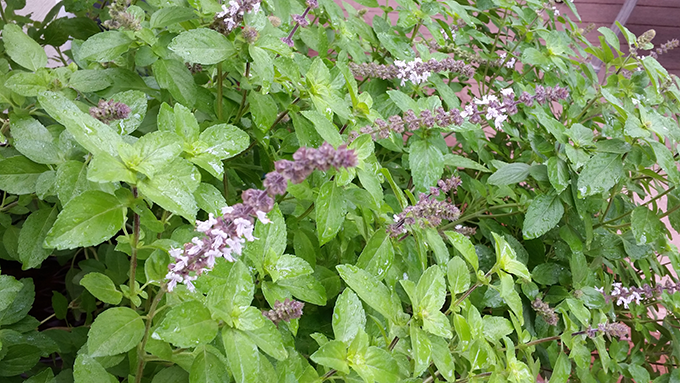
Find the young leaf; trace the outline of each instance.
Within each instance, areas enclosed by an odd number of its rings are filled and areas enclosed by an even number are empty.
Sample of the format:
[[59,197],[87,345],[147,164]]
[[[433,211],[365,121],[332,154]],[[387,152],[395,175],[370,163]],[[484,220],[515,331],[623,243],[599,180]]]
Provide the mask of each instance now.
[[466,291],[469,287],[471,281],[470,278],[470,274],[467,265],[463,259],[459,257],[454,257],[448,262],[447,269],[447,274],[449,282],[449,286],[450,290],[453,295],[459,294]]
[[365,270],[380,279],[384,277],[391,266],[394,258],[394,248],[391,239],[386,230],[376,230],[372,237],[368,241],[357,261],[356,266]]
[[217,322],[211,318],[210,311],[201,303],[197,301],[191,300],[182,303],[173,307],[166,314],[162,321],[156,328],[153,334],[155,339],[160,339],[182,348],[190,348],[211,342],[217,334],[218,329]]
[[523,234],[525,239],[533,239],[541,236],[549,231],[559,223],[564,213],[564,207],[559,197],[554,194],[543,194],[536,197],[530,204],[525,217],[523,228]]
[[258,381],[259,369],[259,362],[260,354],[255,343],[251,340],[242,332],[225,326],[222,330],[222,338],[228,362],[229,369],[233,376],[236,383],[248,383]]
[[410,151],[409,162],[414,185],[418,191],[425,191],[431,186],[435,185],[437,181],[441,178],[444,168],[444,158],[440,149],[429,141],[419,140],[411,144]]
[[87,191],[68,202],[57,218],[56,222],[46,237],[45,246],[60,249],[69,249],[96,245],[110,238],[117,233],[125,222],[127,208],[113,195],[100,191]]
[[187,161],[177,157],[173,162],[167,165],[166,169],[172,169],[172,172],[168,171],[162,171],[151,179],[149,178],[139,181],[138,186],[140,193],[165,209],[182,216],[191,222],[195,221],[195,216],[198,210],[193,193],[198,187],[200,183],[200,174],[196,168]]
[[[256,329],[244,331],[257,345],[261,350],[277,360],[282,361],[288,357],[288,353],[284,345],[282,336],[274,323],[269,320],[265,319],[262,326]],[[262,315],[260,311],[256,309],[258,315]]]
[[3,28],[2,39],[4,43],[5,50],[11,59],[23,67],[32,71],[36,71],[47,66],[47,56],[44,50],[39,44],[24,33],[20,26],[12,23],[6,23]]
[[332,321],[333,331],[336,339],[348,344],[356,335],[360,328],[364,331],[366,324],[366,315],[360,300],[354,292],[350,289],[345,289],[336,301]]
[[227,280],[221,280],[219,285],[214,287],[208,292],[206,305],[211,311],[214,317],[224,320],[231,324],[234,319],[238,317],[242,310],[250,306],[253,298],[254,288],[252,277],[247,267],[242,261],[237,261],[231,268]]
[[41,209],[31,214],[24,223],[20,232],[18,250],[19,258],[23,264],[22,269],[28,269],[38,267],[52,252],[53,250],[44,248],[43,244],[48,233],[57,218],[57,207],[50,209]]
[[314,353],[310,357],[315,363],[335,369],[345,374],[349,374],[349,367],[347,363],[347,346],[342,341],[334,340],[324,344]]
[[459,233],[452,231],[446,231],[444,233],[449,241],[456,249],[472,266],[476,272],[479,268],[479,260],[475,250],[475,248],[471,241],[465,236]]
[[414,362],[414,369],[413,376],[418,377],[426,370],[429,365],[432,351],[432,346],[427,334],[414,323],[410,323],[410,332],[412,355]]
[[162,170],[182,152],[182,140],[178,135],[170,132],[165,132],[157,131],[146,134],[136,141],[133,146],[121,145],[119,148],[119,154],[126,167],[140,172],[151,178],[158,172]]
[[336,186],[334,182],[328,181],[322,185],[315,203],[318,238],[321,246],[335,237],[344,222],[346,213],[346,202],[343,196],[344,192],[340,187]]
[[80,285],[84,287],[96,298],[106,303],[114,305],[119,304],[123,296],[121,292],[117,290],[112,280],[106,275],[96,272],[92,272],[85,275],[80,281]]
[[113,307],[99,314],[91,326],[88,336],[87,344],[90,356],[109,356],[127,352],[138,344],[143,338],[145,329],[144,320],[132,309],[124,307]]

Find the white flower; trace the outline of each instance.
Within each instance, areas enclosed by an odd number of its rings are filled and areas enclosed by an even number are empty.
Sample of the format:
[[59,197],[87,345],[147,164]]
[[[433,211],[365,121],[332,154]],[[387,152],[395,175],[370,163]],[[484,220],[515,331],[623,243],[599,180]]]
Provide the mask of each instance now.
[[272,221],[268,219],[266,213],[262,211],[257,211],[256,214],[259,221],[264,224],[268,224],[272,222]]
[[195,290],[195,287],[192,282],[193,281],[197,279],[197,276],[192,276],[186,275],[184,278],[184,283],[189,291],[192,292],[196,291]]
[[222,214],[225,215],[231,214],[233,212],[233,208],[229,206],[226,206],[221,209]]
[[495,127],[497,129],[501,129],[504,121],[507,120],[508,116],[506,115],[500,115],[496,117],[494,121]]
[[516,61],[516,60],[513,56],[505,65],[506,68],[514,68]]
[[206,257],[206,263],[208,268],[211,269],[213,268],[215,264],[216,258],[221,256],[223,254],[219,251],[210,249],[212,250],[209,250],[205,253]]
[[233,221],[236,227],[237,236],[246,238],[249,241],[254,241],[256,238],[252,236],[254,225],[250,221],[242,218],[237,218]]
[[207,233],[210,229],[217,221],[212,213],[209,213],[209,216],[208,220],[204,221],[196,221],[196,230],[203,233]]
[[467,104],[463,112],[461,112],[461,117],[465,118],[468,117],[474,113],[473,106],[472,104]]
[[172,292],[174,288],[177,284],[178,282],[182,282],[182,276],[175,273],[171,271],[172,272],[168,272],[165,278],[169,280],[167,287],[169,292]]
[[179,248],[171,248],[169,251],[169,253],[172,257],[177,259],[178,258],[183,255],[183,249]]
[[512,88],[506,88],[501,90],[501,94],[505,97],[510,97],[514,96],[514,92]]
[[490,102],[494,101],[498,101],[498,98],[494,95],[485,95],[480,99],[476,98],[474,99],[474,103],[478,105],[488,105]]
[[194,237],[191,242],[195,245],[188,249],[186,255],[191,256],[198,254],[202,249],[204,245],[204,242],[199,239],[198,237]]

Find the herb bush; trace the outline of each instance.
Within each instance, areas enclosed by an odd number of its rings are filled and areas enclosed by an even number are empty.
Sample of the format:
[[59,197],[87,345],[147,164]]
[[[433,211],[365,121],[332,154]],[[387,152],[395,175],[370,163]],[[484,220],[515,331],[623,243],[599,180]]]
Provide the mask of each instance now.
[[[222,6],[215,0],[150,0],[133,4],[65,1],[75,18],[56,18],[57,7],[40,23],[14,14],[24,1],[8,0],[3,8],[0,102],[2,111],[0,178],[3,273],[0,277],[0,374],[2,381],[59,382],[418,382],[453,381],[534,382],[540,376],[553,382],[680,381],[679,289],[668,265],[680,270],[677,248],[669,244],[664,216],[676,230],[680,227],[677,157],[680,87],[654,57],[653,30],[637,37],[620,25],[622,41],[609,28],[581,28],[551,4],[536,0],[400,0],[397,9],[367,0],[358,3],[381,10],[369,21],[365,10],[327,0],[234,0]],[[40,305],[44,281],[27,276],[46,270],[62,280],[47,286],[48,303]],[[57,65],[49,67],[43,45],[58,47],[71,40],[71,50],[55,52]],[[598,34],[599,44],[588,43],[587,33]],[[595,57],[602,64],[598,73],[589,62]],[[559,8],[577,13],[570,0]],[[677,44],[671,42],[656,49],[661,53]],[[657,206],[666,197],[668,209]]]

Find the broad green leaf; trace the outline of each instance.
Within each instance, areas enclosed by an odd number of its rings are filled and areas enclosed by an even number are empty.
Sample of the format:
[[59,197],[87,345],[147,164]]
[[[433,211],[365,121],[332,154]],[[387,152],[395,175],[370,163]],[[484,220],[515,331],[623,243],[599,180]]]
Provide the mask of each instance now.
[[458,168],[462,168],[478,170],[484,172],[490,172],[490,170],[484,166],[466,157],[454,154],[445,154],[444,157],[444,165]]
[[432,353],[432,360],[444,379],[449,382],[455,382],[455,364],[453,359],[452,352],[449,348],[448,342],[439,337],[430,335],[429,338],[431,343]]
[[57,207],[50,209],[42,209],[34,212],[27,218],[22,227],[19,237],[18,253],[24,270],[37,267],[52,253],[53,250],[44,248],[43,244],[48,233],[57,218]]
[[544,194],[536,197],[530,204],[526,214],[523,226],[523,234],[525,239],[533,239],[541,236],[549,231],[559,223],[564,213],[564,207],[559,197],[554,194]]
[[247,335],[240,331],[225,326],[222,330],[222,338],[228,362],[229,369],[233,376],[236,383],[249,383],[258,381],[259,371],[259,361],[260,355],[256,345]]
[[378,347],[370,346],[364,355],[364,362],[367,369],[372,372],[372,374],[377,382],[382,383],[397,383],[401,381],[399,373],[399,368],[396,362],[388,351]]
[[666,233],[664,225],[655,213],[644,206],[639,206],[634,209],[631,215],[631,229],[638,244],[652,243],[660,237],[664,237]]
[[[248,52],[252,58],[252,73],[255,75],[253,80],[257,83],[261,82],[262,86],[261,91],[264,93],[268,93],[274,77],[274,65],[269,53],[266,50],[255,45],[248,45]],[[313,102],[315,102],[316,97],[313,93],[311,96]],[[288,48],[286,45],[284,49]]]
[[211,184],[202,182],[193,194],[199,208],[216,216],[222,216],[221,209],[227,205],[225,198],[217,188]]
[[450,321],[446,315],[440,311],[435,311],[430,313],[427,317],[423,317],[423,330],[429,333],[443,338],[450,339],[452,338],[453,334],[451,330],[451,326]]
[[[244,331],[257,345],[261,350],[277,360],[282,361],[288,357],[288,353],[284,345],[282,336],[273,322],[265,319],[262,326],[256,329]],[[262,316],[261,312],[257,308],[256,310],[258,315]]]
[[365,270],[380,279],[384,277],[394,261],[394,248],[390,237],[386,230],[376,230],[372,237],[368,241],[357,261],[356,266]]
[[313,123],[314,127],[319,135],[327,142],[337,148],[339,146],[343,144],[343,140],[340,135],[338,130],[332,122],[328,120],[325,116],[320,113],[316,111],[301,111],[302,115]]
[[432,351],[432,346],[427,334],[413,322],[410,325],[410,333],[412,354],[412,358],[414,362],[414,368],[413,376],[418,377],[426,370],[429,365]]
[[253,262],[255,266],[258,270],[263,271],[262,269],[265,257],[269,251],[273,251],[277,255],[282,255],[286,249],[287,243],[287,236],[286,225],[282,214],[277,204],[267,215],[268,219],[272,222],[264,224],[258,220],[255,225],[253,236],[260,239],[247,244],[243,250],[243,255]]
[[197,95],[197,88],[194,79],[189,70],[184,64],[176,60],[166,60],[162,59],[155,62],[152,66],[157,83],[160,87],[169,91],[173,98],[187,107],[192,107],[196,101]]
[[186,145],[195,145],[195,142],[199,139],[200,129],[196,118],[189,108],[181,104],[176,103],[173,110],[170,113],[169,106],[167,109],[165,104],[161,107],[161,111],[159,113],[159,130],[166,130],[173,131],[184,139]]
[[37,180],[42,173],[50,170],[47,166],[35,163],[22,156],[15,156],[0,161],[0,189],[8,193],[21,195],[34,193],[36,189]]
[[402,92],[398,90],[388,90],[387,93],[390,99],[402,112],[407,112],[409,109],[417,113],[419,111],[418,104],[410,97]]
[[551,184],[554,187],[558,194],[566,189],[570,182],[569,175],[569,171],[566,163],[562,160],[557,157],[550,157],[547,162],[548,172],[548,177]]
[[414,308],[414,314],[417,313],[422,317],[426,317],[432,313],[440,310],[444,303],[446,296],[446,284],[443,273],[439,265],[432,265],[422,275],[419,280],[416,287],[416,293],[418,304],[418,309]]
[[130,108],[130,113],[127,118],[116,120],[110,123],[110,126],[115,129],[120,134],[129,134],[136,130],[145,118],[147,110],[147,97],[145,93],[135,90],[131,90],[116,94],[111,97],[111,100],[123,103]]
[[267,132],[273,125],[277,118],[277,114],[274,112],[279,109],[272,95],[267,94],[263,94],[256,92],[249,92],[248,96],[248,102],[250,106],[250,110],[253,121],[259,130],[260,134],[261,135]]
[[91,356],[109,356],[127,352],[138,344],[144,336],[145,326],[143,318],[132,309],[124,307],[113,307],[99,314],[91,326],[88,336],[87,344],[89,352]]
[[177,157],[182,151],[182,140],[178,135],[170,132],[155,131],[144,135],[131,146],[123,145],[119,146],[119,155],[127,167],[140,172],[151,178],[157,173],[162,170]]
[[208,65],[216,64],[227,59],[234,51],[231,42],[222,34],[211,29],[203,28],[198,28],[183,32],[173,39],[168,48],[174,52],[187,62]]
[[344,190],[336,185],[333,181],[328,181],[321,186],[315,203],[317,230],[320,246],[334,238],[339,231],[345,219],[346,211],[346,202],[344,196]]
[[579,177],[577,189],[580,198],[584,198],[595,194],[607,192],[610,189],[624,176],[623,167],[623,162],[620,154],[606,153],[598,153],[587,162]]
[[160,339],[170,343],[177,347],[186,348],[191,348],[211,342],[217,334],[218,328],[217,321],[211,318],[210,311],[204,305],[197,301],[191,301],[184,302],[171,308],[165,315],[162,321],[156,328],[152,336],[155,339]]
[[81,92],[87,92],[87,93],[100,91],[105,89],[112,85],[112,82],[107,74],[106,70],[101,70],[81,69],[72,74],[69,80],[69,86]]
[[60,93],[50,92],[41,92],[38,97],[41,106],[56,120],[60,123],[65,126],[66,130],[73,135],[77,142],[90,152],[95,155],[101,152],[105,152],[113,156],[117,156],[117,147],[123,143],[121,138],[112,128],[96,119],[88,114],[83,112],[71,101]]
[[520,323],[523,323],[522,308],[522,303],[521,299],[514,286],[514,281],[511,275],[499,271],[500,281],[500,295],[504,300],[520,321]]
[[454,257],[448,262],[447,269],[447,274],[449,282],[449,287],[452,295],[463,293],[469,288],[471,280],[469,271],[467,265],[463,259],[459,257]]
[[17,118],[13,116],[10,118],[11,124],[11,131],[14,146],[18,151],[31,160],[37,163],[46,164],[56,164],[62,161],[59,148],[54,142],[55,138],[39,121],[29,117]]
[[109,184],[97,183],[92,182],[87,179],[88,170],[86,164],[82,162],[74,160],[63,162],[57,169],[55,188],[60,201],[65,205],[72,199],[86,191],[93,190],[101,190],[107,192],[113,192],[113,185]]
[[191,366],[189,378],[189,383],[229,382],[229,377],[226,366],[222,359],[223,357],[218,356],[219,352],[216,348],[209,346],[206,346],[199,348],[196,357]]
[[23,67],[32,71],[37,71],[38,69],[46,67],[48,59],[44,49],[35,41],[25,34],[20,26],[12,23],[6,23],[3,28],[2,39],[6,51],[11,59]]
[[16,297],[18,293],[22,290],[23,284],[19,281],[17,281],[14,277],[7,275],[0,275],[0,312],[2,312],[8,308],[12,303]]
[[[189,378],[189,374],[186,370],[176,365],[170,367],[164,368],[157,373],[153,378],[152,383],[190,383]],[[148,343],[150,343],[154,340],[152,340]],[[226,367],[222,367],[226,370]]]
[[4,85],[8,89],[22,96],[31,97],[36,97],[41,92],[47,90],[49,85],[48,80],[43,76],[39,74],[24,72],[17,72],[9,78],[8,78]]
[[418,140],[411,144],[410,149],[409,162],[414,185],[418,191],[424,191],[435,184],[442,176],[444,168],[444,158],[440,149],[428,141],[422,140]]
[[5,345],[1,351],[3,357],[0,361],[0,376],[6,377],[18,375],[29,370],[39,362],[41,354],[41,350],[36,346],[16,340],[16,344],[11,344]]
[[[639,365],[634,364],[630,364],[628,367],[628,371],[631,375],[635,382],[647,382],[651,381],[649,371],[645,368]],[[673,382],[674,378],[671,378],[670,382]]]
[[87,191],[68,202],[58,216],[55,223],[49,232],[45,241],[45,246],[60,249],[69,249],[97,245],[115,235],[122,227],[126,220],[126,214],[127,208],[113,195],[100,191]]
[[483,322],[484,326],[483,331],[485,336],[489,342],[497,342],[504,337],[510,335],[514,330],[512,323],[507,319],[499,316],[487,315],[483,317]]
[[325,289],[315,277],[311,275],[304,275],[294,278],[282,279],[277,282],[279,286],[283,287],[292,293],[292,295],[301,300],[320,306],[325,306],[327,298]]
[[670,150],[663,144],[657,141],[649,141],[649,143],[654,151],[658,165],[665,171],[668,176],[669,181],[670,181],[677,186],[680,186],[680,172],[677,167],[677,163],[672,154]]
[[278,255],[272,251],[269,251],[265,260],[264,269],[271,277],[273,282],[276,282],[280,279],[294,278],[299,276],[312,274],[314,271],[307,261],[296,256],[288,254]]
[[437,264],[442,265],[446,264],[450,257],[449,252],[444,241],[438,231],[434,228],[426,228],[424,231],[427,246],[433,251],[435,260]]
[[197,18],[196,12],[191,8],[176,6],[172,6],[168,7],[162,8],[152,14],[150,20],[150,28],[162,28],[185,21],[191,20]]
[[528,280],[532,279],[526,266],[522,262],[518,261],[515,251],[511,245],[507,242],[505,238],[493,232],[492,234],[494,238],[496,257],[498,264],[502,270]]
[[[18,281],[22,284],[21,288],[16,294],[12,302],[5,309],[0,311],[0,325],[11,325],[23,319],[29,312],[33,304],[35,296],[35,287],[32,279],[28,278],[25,278]],[[8,287],[9,292],[12,296],[16,286],[12,282],[12,286]]]
[[571,374],[571,362],[568,357],[566,353],[561,352],[558,357],[556,362],[554,366],[552,375],[548,383],[566,383],[569,378]]
[[87,39],[81,46],[77,55],[80,59],[85,60],[99,62],[104,62],[113,61],[120,58],[122,54],[126,52],[130,49],[132,40],[124,33],[119,31],[104,31],[96,34]]
[[487,183],[498,186],[515,184],[525,180],[528,176],[530,171],[530,165],[523,163],[512,163],[502,167],[495,172],[488,178]]
[[355,266],[349,265],[338,265],[336,267],[341,277],[354,292],[371,307],[377,311],[386,318],[394,322],[399,322],[399,317],[402,312],[401,304],[393,298],[388,288],[375,277],[371,274]]
[[75,382],[102,383],[110,383],[117,382],[117,380],[113,375],[109,374],[103,366],[94,358],[90,355],[85,354],[81,354],[76,357],[73,369],[73,378]]
[[324,344],[314,353],[310,357],[315,363],[335,369],[345,374],[349,374],[349,367],[347,363],[347,346],[341,340],[333,340]]
[[449,241],[456,249],[471,265],[476,272],[479,268],[479,261],[474,246],[469,238],[459,233],[452,231],[446,231],[444,233]]
[[172,163],[168,164],[166,169],[157,174],[151,179],[147,178],[139,181],[138,186],[140,193],[170,212],[180,215],[191,222],[195,221],[195,216],[198,210],[193,193],[198,187],[200,183],[200,174],[196,168],[187,161],[177,157]]
[[361,302],[356,294],[350,289],[346,289],[338,297],[336,301],[332,319],[332,325],[335,339],[346,343],[347,344],[355,337],[359,329],[365,330],[366,323],[366,316]]
[[92,272],[85,275],[80,281],[80,285],[84,287],[96,298],[106,303],[114,305],[119,304],[123,296],[121,292],[117,290],[115,285],[109,277],[101,273],[96,272]]
[[92,182],[107,183],[121,181],[131,184],[137,184],[137,175],[122,163],[120,159],[105,152],[100,152],[91,159],[87,169],[87,179]]
[[255,287],[250,273],[246,265],[241,261],[237,261],[230,270],[226,281],[221,282],[219,286],[214,287],[207,293],[207,306],[212,312],[214,317],[227,321],[227,323],[232,324],[233,320],[239,316],[241,312],[247,309],[250,305],[252,301]]
[[51,369],[47,368],[41,372],[27,379],[24,383],[57,383],[57,382]]
[[199,135],[199,140],[194,144],[192,154],[205,153],[214,155],[221,160],[230,158],[240,153],[248,147],[250,139],[247,133],[240,129],[232,125],[223,124],[219,124],[208,127]]

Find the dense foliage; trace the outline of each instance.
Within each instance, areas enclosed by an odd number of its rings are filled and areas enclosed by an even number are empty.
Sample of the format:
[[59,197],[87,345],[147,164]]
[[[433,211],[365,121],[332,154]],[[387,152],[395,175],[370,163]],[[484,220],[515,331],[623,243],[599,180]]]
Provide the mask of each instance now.
[[[60,4],[42,22],[15,15],[24,0],[7,0],[2,7],[0,179],[0,258],[0,379],[4,382],[295,382],[334,381],[380,383],[449,381],[534,382],[540,376],[553,382],[680,381],[680,292],[669,266],[680,271],[680,260],[662,218],[680,230],[678,152],[680,87],[654,57],[677,44],[671,42],[655,49],[652,31],[637,37],[620,25],[621,39],[607,27],[594,31],[571,20],[577,12],[570,0],[558,5],[540,0],[399,0],[396,10],[372,0],[360,0],[358,6],[326,0],[232,0],[222,5],[216,0],[64,1],[74,18],[56,18]],[[37,283],[26,274],[46,269],[64,280],[52,287],[49,313],[35,301]],[[6,274],[17,263],[24,270]]]

